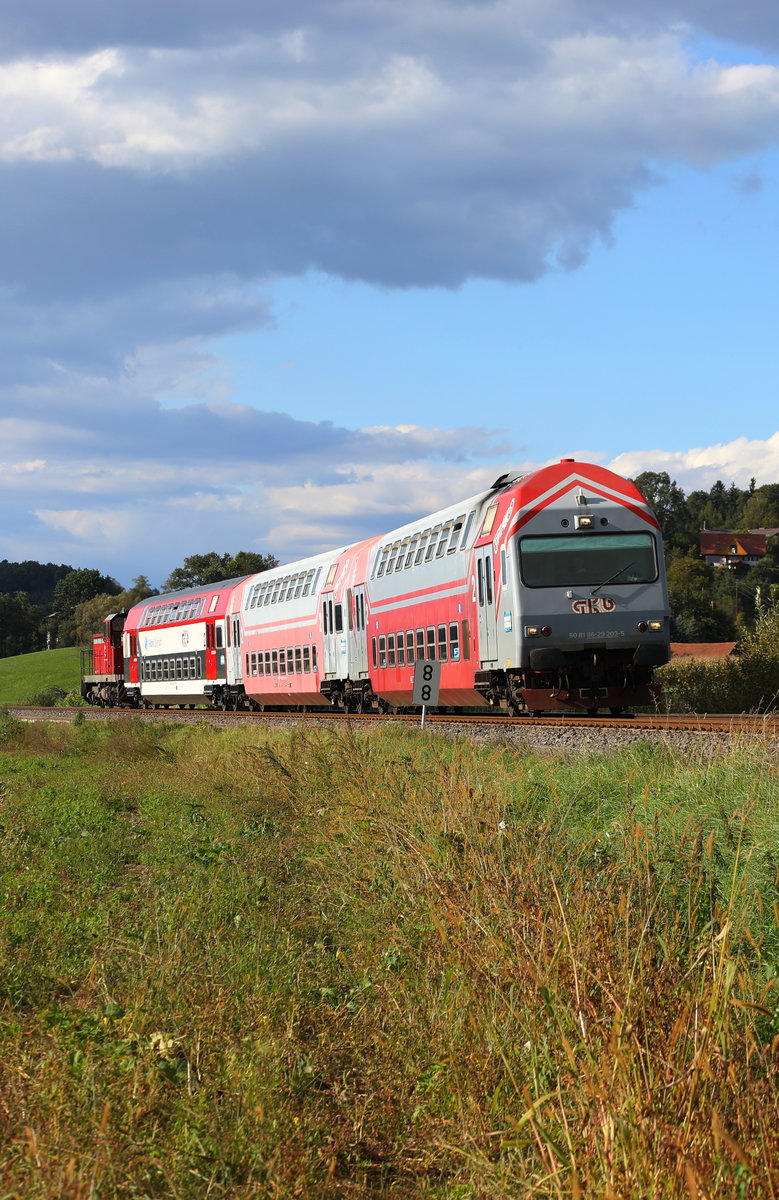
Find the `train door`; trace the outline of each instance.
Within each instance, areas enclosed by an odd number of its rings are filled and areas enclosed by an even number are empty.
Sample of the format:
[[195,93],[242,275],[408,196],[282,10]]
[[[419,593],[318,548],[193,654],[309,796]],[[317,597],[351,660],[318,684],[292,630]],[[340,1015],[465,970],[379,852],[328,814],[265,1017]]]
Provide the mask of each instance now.
[[476,594],[478,613],[478,633],[479,655],[482,663],[497,661],[497,635],[495,601],[495,589],[492,547],[486,546],[476,551]]
[[242,682],[243,678],[240,617],[236,614],[227,617],[229,664],[229,681],[238,683]]
[[224,621],[216,621],[206,625],[206,678],[211,679],[226,679],[226,655]]
[[367,639],[366,628],[364,585],[353,589],[347,589],[346,601],[348,634],[348,657],[351,679],[368,678]]
[[323,632],[324,648],[324,679],[344,679],[348,673],[346,636],[344,630],[343,605],[335,601],[333,594],[324,594],[322,601]]

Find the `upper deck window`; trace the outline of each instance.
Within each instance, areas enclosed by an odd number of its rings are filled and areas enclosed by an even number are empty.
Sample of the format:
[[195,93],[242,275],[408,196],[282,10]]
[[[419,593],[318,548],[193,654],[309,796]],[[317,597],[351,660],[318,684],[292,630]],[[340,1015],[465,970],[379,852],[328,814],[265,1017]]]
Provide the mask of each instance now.
[[489,536],[492,531],[498,509],[498,503],[496,502],[487,507],[479,537]]
[[651,533],[604,533],[523,537],[518,545],[522,580],[527,587],[600,587],[612,583],[616,585],[654,582],[658,577],[658,571],[655,541]]

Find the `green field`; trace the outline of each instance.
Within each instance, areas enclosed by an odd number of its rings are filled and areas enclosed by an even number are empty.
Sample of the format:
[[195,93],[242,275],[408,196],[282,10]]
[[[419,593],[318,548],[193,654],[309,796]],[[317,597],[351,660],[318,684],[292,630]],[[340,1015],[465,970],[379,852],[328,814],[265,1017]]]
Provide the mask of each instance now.
[[0,706],[25,704],[34,697],[43,695],[57,689],[64,693],[74,693],[78,697],[80,690],[80,651],[73,647],[44,651],[0,659]]
[[779,777],[775,748],[755,741],[711,761],[645,744],[619,755],[546,758],[505,745],[481,746],[393,728],[364,734],[180,728],[129,722],[28,725],[0,718],[0,1181],[3,1200],[121,1198],[428,1197],[443,1200],[503,1200],[507,1197],[769,1197],[779,1191],[779,994]]

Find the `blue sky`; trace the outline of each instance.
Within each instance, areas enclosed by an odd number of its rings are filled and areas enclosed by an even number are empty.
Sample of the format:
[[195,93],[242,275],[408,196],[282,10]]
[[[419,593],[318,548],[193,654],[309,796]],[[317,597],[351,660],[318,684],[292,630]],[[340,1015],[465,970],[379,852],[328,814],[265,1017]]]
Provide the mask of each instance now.
[[212,549],[273,551],[283,560],[382,531],[481,488],[508,466],[530,468],[565,454],[589,458],[623,471],[666,470],[687,490],[714,482],[779,481],[776,326],[779,225],[779,11],[765,0],[738,11],[716,0],[475,0],[292,0],[280,7],[235,0],[184,6],[73,1],[62,24],[54,0],[6,0],[0,26],[0,558],[64,561],[108,571],[125,583],[143,572],[157,585],[188,554]]

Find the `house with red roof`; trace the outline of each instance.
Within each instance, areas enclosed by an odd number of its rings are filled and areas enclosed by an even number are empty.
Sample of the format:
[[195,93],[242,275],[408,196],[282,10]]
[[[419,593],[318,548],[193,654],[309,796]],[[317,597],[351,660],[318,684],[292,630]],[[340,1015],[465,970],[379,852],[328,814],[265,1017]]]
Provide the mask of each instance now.
[[734,569],[740,566],[749,567],[756,565],[765,556],[768,541],[779,534],[779,528],[759,528],[740,533],[730,530],[712,530],[703,528],[699,534],[699,555],[708,563],[718,566]]

